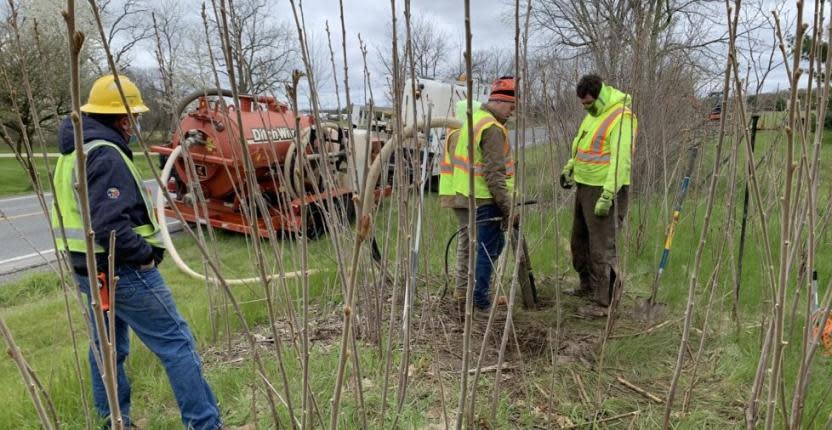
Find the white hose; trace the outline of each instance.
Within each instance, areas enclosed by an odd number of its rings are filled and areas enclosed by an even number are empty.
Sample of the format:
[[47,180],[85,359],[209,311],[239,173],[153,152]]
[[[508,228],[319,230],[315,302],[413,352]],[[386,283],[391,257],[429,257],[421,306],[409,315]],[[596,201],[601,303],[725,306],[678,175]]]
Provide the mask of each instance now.
[[[160,230],[163,242],[166,248],[177,267],[184,273],[196,279],[203,280],[207,280],[206,276],[191,269],[182,259],[176,250],[167,228],[165,213],[164,214],[165,201],[163,192],[159,191],[156,197],[156,206],[157,218],[160,224]],[[162,184],[167,184],[173,167],[180,155],[182,150],[182,145],[176,147],[170,155],[162,170],[160,179]],[[230,285],[236,285],[254,283],[262,281],[260,277],[250,277],[252,278],[232,279],[226,279],[226,283]],[[282,274],[275,274],[267,275],[267,279],[270,280],[281,276],[286,279],[298,277],[303,273],[299,271]],[[313,274],[317,270],[307,270],[307,274]]]
[[[386,166],[392,153],[395,148],[395,136],[392,136],[381,149],[378,155],[373,161],[368,173],[364,188],[362,202],[362,214],[369,214],[375,204],[374,192],[381,173],[382,166]],[[431,128],[437,128],[441,127],[450,128],[461,128],[462,122],[455,118],[441,117],[431,119],[429,126]],[[404,139],[411,137],[412,135],[425,127],[424,121],[419,121],[414,125],[408,126],[403,130],[402,137]]]

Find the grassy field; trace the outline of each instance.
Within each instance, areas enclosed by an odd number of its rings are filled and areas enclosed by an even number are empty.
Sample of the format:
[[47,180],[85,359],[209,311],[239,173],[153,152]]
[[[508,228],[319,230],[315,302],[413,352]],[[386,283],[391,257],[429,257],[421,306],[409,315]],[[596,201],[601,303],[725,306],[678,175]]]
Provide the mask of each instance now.
[[[600,428],[657,428],[661,423],[664,406],[623,386],[620,377],[661,398],[666,394],[678,348],[691,268],[704,214],[707,184],[713,164],[712,143],[707,143],[677,231],[671,259],[662,279],[659,300],[668,306],[656,329],[645,333],[648,326],[634,319],[634,302],[649,294],[664,239],[667,210],[679,179],[670,177],[669,199],[631,195],[629,218],[619,239],[626,280],[626,291],[612,338],[602,347],[598,343],[606,321],[583,319],[575,313],[581,301],[567,296],[557,303],[556,290],[575,286],[575,276],[568,263],[572,196],[555,187],[556,175],[541,172],[560,172],[559,163],[551,160],[547,146],[528,151],[529,196],[543,203],[530,207],[525,227],[541,297],[549,305],[537,311],[516,310],[515,331],[505,359],[515,367],[504,373],[496,409],[491,406],[495,374],[487,373],[479,378],[477,412],[482,428],[558,428],[624,415],[596,425]],[[769,310],[759,217],[751,211],[742,278],[738,326],[731,319],[736,249],[739,215],[744,180],[737,181],[733,222],[728,225],[727,200],[732,179],[724,171],[699,278],[691,344],[672,417],[675,429],[744,428],[743,406],[748,397],[759,354],[761,325]],[[455,224],[449,211],[441,209],[434,194],[426,202],[423,246],[416,293],[408,392],[400,417],[395,421],[398,361],[403,350],[397,321],[391,334],[386,331],[391,292],[402,284],[384,285],[385,333],[394,337],[394,362],[385,419],[381,420],[384,357],[369,325],[359,325],[359,348],[365,408],[370,428],[444,428],[443,403],[452,420],[458,399],[461,328],[453,305],[438,297],[443,286],[442,253]],[[70,298],[74,331],[79,340],[85,381],[78,386],[63,296],[55,275],[46,272],[0,287],[0,309],[28,360],[50,392],[65,429],[85,428],[80,396],[89,398],[85,356],[86,332],[82,326],[73,294]],[[226,423],[268,428],[269,419],[264,392],[252,390],[255,378],[249,348],[242,338],[236,317],[219,311],[213,328],[206,285],[184,276],[168,261],[161,268],[200,344],[208,378],[218,397]],[[334,248],[329,239],[309,243],[310,266],[319,272],[309,277],[312,300],[312,388],[325,423],[328,419],[339,350],[341,293]],[[179,428],[178,412],[160,364],[138,340],[127,363],[133,386],[133,418],[149,429]],[[37,418],[11,360],[0,361],[0,428],[39,429]],[[824,396],[832,381],[830,357],[817,357],[806,407],[808,428],[821,428],[832,412],[832,403]],[[211,248],[220,254],[226,276],[253,274],[252,250],[243,236],[221,233]],[[248,323],[262,336],[270,336],[261,286],[238,286],[233,290]],[[758,154],[771,154],[761,162],[761,179],[777,184],[783,137],[774,131],[760,134]],[[301,404],[301,371],[285,317],[280,319],[279,332],[286,334],[287,368],[295,405]],[[361,419],[353,379],[346,384],[340,418],[342,428],[360,428]],[[801,316],[793,329],[784,363],[790,382],[798,370]],[[703,331],[710,275],[716,265],[719,246],[727,243],[707,325]],[[300,244],[283,240],[277,244],[287,271],[300,268]],[[821,238],[817,254],[822,287],[832,271],[828,236]],[[368,279],[361,283],[359,315],[369,317],[375,284]],[[388,199],[382,206],[375,229],[381,234],[389,219],[396,220],[395,199]],[[201,267],[196,247],[182,234],[176,244],[191,265]],[[279,378],[270,344],[264,342],[260,350],[267,359],[270,380],[277,385]],[[774,241],[779,225],[778,206],[766,207],[765,221]],[[494,364],[499,335],[488,337],[484,365]],[[691,361],[704,334],[704,351],[694,380]],[[299,310],[300,282],[288,281],[295,311]],[[395,272],[395,252],[381,240]],[[685,391],[693,384],[693,396],[685,403]],[[285,408],[279,408],[284,425],[289,417]],[[825,155],[823,171],[830,171],[830,158]],[[285,302],[278,300],[281,315],[285,315]],[[821,195],[828,194],[829,184],[823,184]],[[789,403],[793,387],[785,386]],[[764,194],[775,188],[767,184]]]
[[[29,194],[34,192],[31,182],[25,170],[15,158],[0,158],[0,197],[10,196],[24,194]],[[153,178],[152,174],[144,155],[137,152],[134,156],[135,164],[141,173],[143,178]],[[42,158],[37,158],[36,165],[41,181],[48,190],[47,173]],[[53,171],[57,161],[57,157],[49,157],[49,169]],[[153,162],[158,164],[158,155],[151,155]]]

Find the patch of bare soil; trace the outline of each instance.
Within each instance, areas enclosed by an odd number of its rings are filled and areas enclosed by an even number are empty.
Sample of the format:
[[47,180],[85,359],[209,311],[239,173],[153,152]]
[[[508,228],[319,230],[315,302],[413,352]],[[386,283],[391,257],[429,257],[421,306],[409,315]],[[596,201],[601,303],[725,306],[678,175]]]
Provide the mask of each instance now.
[[[251,357],[251,343],[246,337],[239,334],[232,334],[230,339],[222,338],[202,353],[203,359],[207,364],[236,365],[241,365]],[[342,318],[341,314],[334,311],[323,313],[317,308],[313,306],[310,310],[310,326],[309,339],[311,343],[324,349],[329,349],[339,342],[341,336]],[[300,327],[293,327],[287,319],[279,319],[276,323],[276,331],[285,349],[289,345],[294,342],[298,344],[301,340]],[[274,343],[273,334],[268,324],[256,326],[251,328],[252,335],[260,352],[272,351]]]
[[[602,337],[604,318],[590,323],[573,324],[567,321],[577,317],[574,310],[582,303],[575,298],[563,299],[559,340],[556,329],[557,315],[554,299],[542,296],[538,310],[526,311],[517,305],[513,314],[513,322],[505,350],[504,362],[509,363],[528,361],[544,356],[550,357],[554,354],[558,363],[578,363],[590,368],[594,364],[597,347]],[[463,349],[464,313],[462,303],[449,296],[442,298],[436,294],[422,300],[417,310],[418,314],[414,320],[414,347],[431,354],[442,371],[459,373]],[[472,318],[471,343],[472,358],[470,366],[474,369],[478,361],[485,367],[497,365],[501,341],[507,318],[507,306],[498,306],[492,314],[475,310]]]

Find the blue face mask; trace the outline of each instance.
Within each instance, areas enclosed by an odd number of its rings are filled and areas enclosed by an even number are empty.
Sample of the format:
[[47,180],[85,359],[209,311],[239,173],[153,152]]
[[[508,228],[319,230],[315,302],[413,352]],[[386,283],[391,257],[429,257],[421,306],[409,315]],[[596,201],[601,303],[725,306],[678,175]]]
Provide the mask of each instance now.
[[128,145],[133,145],[138,144],[139,140],[139,135],[141,132],[141,123],[140,118],[137,117],[135,120],[136,129],[135,130],[136,134],[131,134],[129,138]]

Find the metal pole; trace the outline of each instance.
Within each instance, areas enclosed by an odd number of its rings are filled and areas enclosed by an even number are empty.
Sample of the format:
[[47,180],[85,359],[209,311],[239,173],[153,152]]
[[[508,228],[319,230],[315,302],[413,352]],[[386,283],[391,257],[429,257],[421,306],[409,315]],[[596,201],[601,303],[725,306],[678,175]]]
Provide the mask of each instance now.
[[[746,180],[741,227],[737,266],[737,273],[735,289],[735,297],[733,313],[736,319],[738,314],[739,296],[741,286],[742,272],[742,263],[743,259],[746,233],[748,209],[749,203],[749,193],[748,180]],[[753,114],[751,118],[751,150],[752,158],[754,152],[758,121],[760,118],[760,114]],[[747,163],[754,163],[753,159]]]

